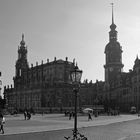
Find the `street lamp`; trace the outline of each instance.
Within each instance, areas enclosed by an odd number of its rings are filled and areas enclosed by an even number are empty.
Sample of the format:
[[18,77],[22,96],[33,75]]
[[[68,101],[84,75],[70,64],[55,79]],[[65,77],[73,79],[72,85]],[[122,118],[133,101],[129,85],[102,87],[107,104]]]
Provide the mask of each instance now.
[[82,75],[82,70],[79,70],[78,65],[77,67],[77,63],[76,65],[72,71],[70,73],[70,77],[72,82],[74,95],[75,95],[75,104],[74,109],[75,107],[74,118],[74,124],[73,137],[74,138],[70,139],[70,137],[65,137],[65,139],[70,140],[68,139],[72,140],[87,140],[87,138],[83,135],[78,132],[77,127],[77,94],[79,90],[80,86],[80,83]]

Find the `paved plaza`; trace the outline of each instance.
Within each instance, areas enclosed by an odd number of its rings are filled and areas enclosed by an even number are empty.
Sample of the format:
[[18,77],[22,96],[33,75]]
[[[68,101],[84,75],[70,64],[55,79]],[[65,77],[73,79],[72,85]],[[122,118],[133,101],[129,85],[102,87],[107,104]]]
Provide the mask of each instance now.
[[[42,115],[38,114],[36,115],[32,115],[32,116],[31,120],[24,120],[24,118],[23,114],[17,115],[18,116],[14,116],[8,115],[10,116],[5,116],[6,120],[5,129],[5,135],[13,134],[26,133],[33,132],[50,131],[55,130],[68,129],[73,128],[74,124],[74,119],[69,120],[69,118],[68,116],[64,116],[64,114],[46,114]],[[128,115],[110,116],[102,116],[96,117],[92,116],[92,120],[88,121],[88,116],[86,115],[84,116],[78,116],[78,128],[85,127],[94,126],[105,125],[118,122],[126,121],[131,120],[137,119],[139,118],[135,115]]]
[[[56,135],[60,135],[61,134],[60,131],[63,132],[67,133],[70,135],[73,133],[69,130],[72,129],[73,129],[74,123],[74,119],[69,120],[69,118],[68,116],[64,116],[64,114],[49,114],[39,115],[41,114],[32,115],[32,116],[31,120],[24,120],[24,118],[23,114],[19,114],[21,115],[13,116],[9,115],[5,116],[6,118],[6,123],[4,127],[5,129],[5,133],[4,135],[0,134],[0,140],[2,136],[2,138],[6,138],[9,140],[8,137],[10,138],[10,136],[25,135],[35,135],[43,133],[43,135],[50,133],[51,131],[55,131]],[[105,126],[111,124],[122,122],[130,121],[131,120],[135,120],[139,119],[137,115],[128,115],[110,116],[102,116],[104,115],[97,117],[92,116],[92,120],[88,121],[88,117],[86,116],[78,116],[78,129],[79,129],[84,132],[84,128],[88,128],[97,126]],[[53,140],[55,139],[49,138],[49,140]],[[63,135],[60,137],[63,137],[64,133]]]

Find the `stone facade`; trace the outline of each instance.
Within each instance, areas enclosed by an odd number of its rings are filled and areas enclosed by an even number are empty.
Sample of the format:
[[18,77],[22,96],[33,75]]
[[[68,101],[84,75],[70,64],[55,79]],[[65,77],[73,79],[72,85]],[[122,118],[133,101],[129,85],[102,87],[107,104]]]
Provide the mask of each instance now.
[[[57,110],[61,111],[71,109],[74,107],[74,96],[71,83],[69,76],[70,72],[75,66],[75,62],[69,62],[67,57],[63,60],[54,58],[54,61],[43,63],[43,61],[39,66],[37,62],[35,67],[32,64],[30,68],[27,60],[27,47],[25,46],[24,35],[22,35],[22,40],[18,49],[18,59],[15,67],[16,73],[13,79],[14,83],[14,87],[5,87],[4,92],[7,102],[8,109],[12,109],[15,108],[19,109],[32,108],[38,111],[44,109],[51,112]],[[133,106],[137,107],[137,111],[139,110],[140,106],[140,60],[137,55],[133,68],[133,69],[128,72],[123,72],[122,55],[122,48],[120,44],[117,39],[116,25],[114,24],[113,9],[112,10],[112,23],[110,26],[109,38],[109,42],[105,48],[105,63],[104,67],[105,71],[105,81],[96,81],[95,83],[84,81],[81,85],[80,91],[78,95],[78,105],[79,109],[88,106],[92,107],[96,105],[103,105],[106,111],[110,108],[114,109],[118,109],[118,108],[122,111],[129,112],[131,107]]]
[[124,65],[122,63],[122,48],[117,40],[117,34],[116,27],[118,27],[114,24],[113,9],[112,7],[112,23],[110,26],[111,31],[109,33],[109,43],[106,45],[105,50],[106,63],[104,67],[105,69],[105,84],[104,89],[105,87],[105,92],[104,96],[107,103],[107,106],[111,108],[118,108],[122,111],[124,111],[129,112],[131,107],[133,106],[137,107],[137,111],[139,110],[140,106],[139,102],[140,100],[140,60],[137,55],[137,57],[134,64],[133,69],[128,72],[123,72],[123,69],[122,69]]
[[22,110],[26,108],[32,108],[36,109],[36,110],[40,108],[47,107],[50,109],[53,107],[58,107],[61,109],[62,107],[73,106],[74,102],[72,98],[72,87],[70,83],[71,81],[69,75],[70,75],[70,71],[74,68],[75,64],[75,61],[71,62],[69,62],[67,57],[63,60],[54,58],[54,61],[50,62],[49,61],[48,59],[46,63],[42,62],[39,66],[37,62],[35,66],[31,65],[31,67],[29,67],[27,59],[27,47],[25,46],[24,35],[22,35],[22,41],[20,42],[20,46],[18,49],[18,60],[16,61],[15,70],[16,68],[16,73],[13,79],[14,83],[14,87],[8,87],[4,89],[4,94],[6,94],[7,102],[9,109],[17,108]]
[[137,108],[137,112],[140,108],[140,103],[139,105],[140,99],[140,59],[137,57],[134,64],[133,69],[128,72],[123,72],[118,74],[114,80],[110,85],[110,88],[108,94],[110,95],[110,99],[115,106],[117,106],[123,111],[129,112],[131,107],[134,106]]

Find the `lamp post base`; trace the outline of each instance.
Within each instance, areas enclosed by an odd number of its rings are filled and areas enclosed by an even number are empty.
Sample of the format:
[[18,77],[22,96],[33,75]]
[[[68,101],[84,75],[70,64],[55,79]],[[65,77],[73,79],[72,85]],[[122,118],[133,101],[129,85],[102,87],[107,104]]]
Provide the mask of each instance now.
[[88,140],[87,137],[86,137],[78,132],[78,130],[75,134],[74,130],[72,130],[73,132],[73,136],[69,137],[70,136],[67,137],[63,137],[67,140]]

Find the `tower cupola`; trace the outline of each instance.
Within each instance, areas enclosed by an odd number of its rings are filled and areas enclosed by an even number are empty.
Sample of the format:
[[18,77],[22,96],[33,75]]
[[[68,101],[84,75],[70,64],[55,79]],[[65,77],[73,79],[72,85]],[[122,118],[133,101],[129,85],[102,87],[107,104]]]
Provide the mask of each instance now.
[[24,35],[23,33],[22,35],[22,39],[20,43],[21,46],[25,46]]
[[111,3],[112,7],[112,24],[110,26],[111,31],[109,33],[109,40],[112,41],[117,41],[117,31],[115,30],[117,26],[114,24],[114,16],[113,7],[113,3]]
[[109,33],[109,42],[106,46],[105,49],[105,53],[106,57],[105,55],[106,64],[104,65],[105,71],[105,80],[107,83],[111,83],[117,75],[118,73],[122,72],[123,65],[122,62],[122,47],[121,47],[119,42],[117,40],[117,34],[116,27],[117,27],[114,22],[113,3],[111,3],[112,7],[112,22],[110,26],[110,30],[111,29]]
[[27,59],[27,47],[25,47],[24,34],[22,34],[22,39],[20,43],[20,46],[18,50],[18,59]]
[[21,75],[24,70],[28,68],[27,53],[27,47],[25,46],[24,35],[23,33],[22,35],[22,39],[20,43],[20,47],[18,47],[18,58],[16,62],[16,76],[21,76]]

